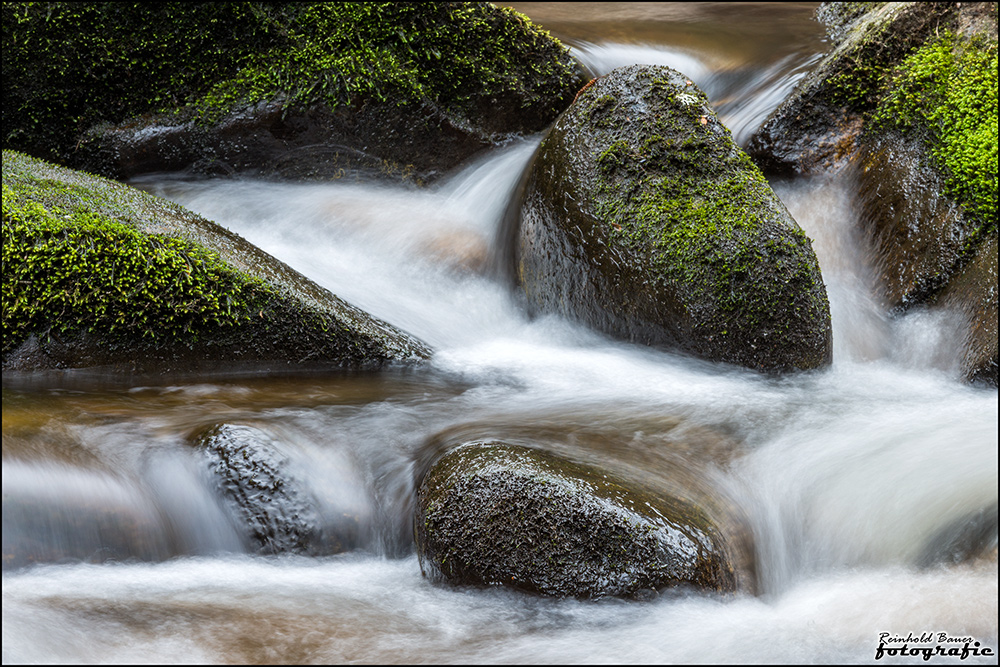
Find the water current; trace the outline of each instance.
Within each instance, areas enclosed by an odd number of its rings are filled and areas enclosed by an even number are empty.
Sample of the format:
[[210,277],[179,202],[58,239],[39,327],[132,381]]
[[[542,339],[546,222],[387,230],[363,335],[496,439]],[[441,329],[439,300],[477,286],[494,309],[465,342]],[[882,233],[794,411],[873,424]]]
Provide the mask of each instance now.
[[[880,634],[941,633],[997,648],[997,391],[961,383],[956,359],[962,322],[921,312],[889,320],[876,303],[865,247],[857,236],[849,176],[775,182],[773,187],[814,243],[831,302],[835,348],[832,368],[777,379],[614,341],[556,317],[529,318],[513,291],[489,271],[503,214],[540,136],[489,151],[426,190],[364,182],[298,184],[154,177],[136,183],[226,226],[343,298],[427,341],[437,350],[428,366],[416,370],[286,377],[208,377],[176,382],[10,385],[3,388],[3,662],[486,662],[493,663],[874,662]],[[481,439],[513,430],[591,460],[633,463],[652,471],[672,464],[734,501],[746,514],[755,541],[759,589],[755,595],[665,594],[654,600],[553,600],[500,589],[457,588],[424,579],[412,546],[413,478],[441,433]],[[561,37],[596,75],[635,62],[671,65],[705,89],[741,144],[827,48],[811,3],[525,3],[518,7]],[[275,436],[293,476],[307,484],[323,509],[360,518],[359,549],[331,557],[249,555],[188,440],[192,432],[218,422],[253,424]],[[992,536],[992,548],[968,561],[951,557],[971,528]],[[684,430],[716,433],[712,451],[684,451]],[[879,662],[917,662],[919,658],[883,658]]]

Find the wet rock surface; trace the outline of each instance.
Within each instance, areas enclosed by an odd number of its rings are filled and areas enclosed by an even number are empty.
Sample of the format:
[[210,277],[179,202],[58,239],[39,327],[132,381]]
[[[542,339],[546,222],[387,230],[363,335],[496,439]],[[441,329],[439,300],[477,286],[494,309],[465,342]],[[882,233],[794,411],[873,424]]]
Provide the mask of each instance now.
[[916,48],[952,11],[943,3],[912,3],[850,3],[859,7],[853,11],[844,10],[845,3],[827,3],[818,15],[825,21],[834,47],[792,93],[765,121],[748,142],[747,152],[768,175],[815,174],[845,166],[855,151],[867,117],[879,94],[878,72]]
[[237,530],[243,535],[250,550],[263,554],[296,553],[310,555],[329,555],[351,550],[359,545],[364,530],[357,517],[348,511],[335,515],[321,512],[320,505],[306,484],[295,478],[289,459],[281,450],[278,443],[266,432],[253,426],[238,424],[220,424],[196,436],[195,444],[206,460],[211,477],[218,483],[218,491],[230,508]]
[[181,172],[193,176],[216,177],[242,176],[285,180],[348,180],[364,182],[374,179],[423,183],[429,182],[478,152],[494,145],[490,137],[457,127],[439,110],[428,105],[417,109],[380,108],[374,111],[370,105],[357,110],[334,112],[321,108],[287,111],[279,100],[234,112],[211,126],[164,116],[133,119],[117,125],[101,125],[88,130],[72,163],[80,168],[120,179],[157,172]]
[[561,313],[621,339],[685,352],[699,357],[769,371],[818,368],[831,362],[830,306],[811,243],[711,109],[704,94],[684,75],[666,67],[630,66],[594,80],[560,118],[541,145],[527,180],[516,243],[516,273],[530,304],[538,311]]
[[949,565],[989,558],[991,554],[995,562],[998,539],[998,506],[995,504],[990,507],[985,507],[942,528],[927,541],[917,560],[917,564],[922,567],[931,567],[943,564]]
[[657,591],[682,586],[725,592],[737,590],[745,581],[730,560],[730,547],[713,522],[698,507],[679,497],[655,494],[616,475],[566,460],[533,448],[492,440],[468,442],[442,456],[430,469],[420,485],[415,526],[417,548],[423,572],[431,578],[457,584],[500,585],[550,596],[592,598],[612,596],[645,598]]

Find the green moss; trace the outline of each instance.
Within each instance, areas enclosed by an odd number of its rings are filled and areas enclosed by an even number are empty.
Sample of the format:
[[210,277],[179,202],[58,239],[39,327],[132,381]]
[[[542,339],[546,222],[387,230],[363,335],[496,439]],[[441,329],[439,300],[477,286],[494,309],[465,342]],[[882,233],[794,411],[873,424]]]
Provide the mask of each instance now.
[[849,35],[832,55],[828,63],[836,68],[835,72],[825,76],[828,90],[824,93],[831,104],[841,106],[858,113],[867,115],[874,111],[887,89],[887,85],[896,65],[923,45],[928,35],[952,28],[957,24],[957,12],[948,3],[872,3],[871,8],[858,7],[863,17],[860,21],[855,21],[856,16],[840,28],[847,29]]
[[271,297],[261,280],[244,275],[221,262],[216,254],[187,240],[158,235],[147,235],[98,211],[107,204],[98,192],[52,180],[41,179],[11,168],[18,156],[5,151],[2,193],[3,217],[3,281],[2,285],[3,349],[5,355],[31,334],[42,336],[85,333],[109,340],[143,340],[152,346],[176,339],[195,341],[204,334],[247,321]]
[[430,356],[425,344],[348,304],[231,232],[178,206],[115,181],[64,168],[11,151],[3,151],[3,358],[29,336],[38,336],[43,352],[54,351],[55,357],[38,359],[39,364],[93,365],[126,363],[149,372],[234,362],[333,364],[342,367],[375,367],[394,360],[409,361]]
[[949,31],[943,31],[940,37],[931,41],[904,60],[898,70],[888,75],[886,85],[889,91],[882,100],[872,119],[877,130],[895,129],[905,134],[917,132],[922,135],[937,166],[946,177],[946,193],[965,207],[966,213],[978,221],[981,234],[996,228],[998,178],[997,43],[981,36],[970,41],[961,39]]
[[79,134],[100,120],[115,123],[145,113],[180,112],[210,122],[231,111],[263,101],[282,100],[286,107],[361,105],[372,101],[400,105],[427,102],[461,119],[474,119],[499,96],[514,96],[535,113],[552,117],[571,100],[575,67],[565,48],[519,13],[484,3],[62,3],[3,3],[4,146],[57,160],[70,153]]
[[[244,69],[235,78],[217,87],[202,101],[205,106],[226,108],[272,98],[279,92],[287,93],[287,105],[305,106],[322,101],[332,109],[362,98],[406,104],[427,100],[449,112],[468,116],[475,111],[477,99],[512,94],[523,97],[525,106],[544,101],[554,82],[571,80],[574,70],[562,47],[546,32],[535,27],[520,13],[483,4],[457,3],[424,4],[394,3],[316,3],[301,11],[289,25],[289,48],[283,53],[269,53]],[[539,59],[536,53],[545,53],[548,57]]]
[[[763,262],[780,267],[787,261],[798,269],[799,285],[813,289],[815,281],[809,262],[801,260],[809,251],[809,240],[799,228],[792,228],[778,240],[761,243],[761,211],[773,206],[773,195],[765,178],[744,152],[738,150],[722,151],[713,130],[702,124],[698,106],[693,104],[678,104],[679,109],[696,107],[687,114],[663,115],[641,133],[648,138],[633,149],[626,140],[618,140],[596,158],[602,175],[595,200],[597,216],[611,225],[611,236],[636,255],[649,257],[657,280],[679,286],[691,302],[713,303],[724,313],[739,313],[742,325],[753,327],[770,316],[776,304],[752,298],[763,292],[747,293],[746,282]],[[663,136],[680,137],[680,150],[675,150]],[[820,312],[826,304],[815,304]]]

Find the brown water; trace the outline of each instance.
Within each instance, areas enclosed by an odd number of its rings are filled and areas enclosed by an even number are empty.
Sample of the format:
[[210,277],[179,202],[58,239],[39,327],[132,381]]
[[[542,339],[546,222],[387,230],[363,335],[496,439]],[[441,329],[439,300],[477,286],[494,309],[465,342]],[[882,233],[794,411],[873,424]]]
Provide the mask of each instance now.
[[[94,376],[5,378],[3,402],[3,662],[873,662],[879,633],[943,632],[997,646],[997,391],[965,387],[957,377],[954,318],[921,314],[888,321],[873,304],[866,252],[853,233],[852,184],[844,180],[780,182],[775,189],[814,242],[831,300],[836,348],[832,369],[780,380],[615,342],[553,317],[528,319],[505,286],[469,270],[468,257],[489,253],[504,209],[539,136],[485,154],[433,189],[419,192],[373,184],[308,185],[151,179],[140,184],[225,225],[349,301],[427,340],[437,351],[427,368],[405,372],[147,380],[125,384]],[[423,579],[411,545],[414,474],[443,442],[512,434],[535,438],[556,453],[689,481],[734,502],[747,514],[756,542],[760,594],[663,596],[648,602],[551,600],[505,591],[436,586]],[[743,141],[826,48],[810,3],[524,3],[516,6],[570,44],[597,74],[630,61],[674,65],[708,91],[727,123]],[[278,440],[291,477],[308,487],[323,512],[355,515],[363,526],[355,552],[324,558],[253,556],[245,552],[238,522],[216,495],[206,465],[190,445],[191,434],[218,422],[253,424]],[[945,558],[950,538],[965,525],[991,527],[993,552],[956,565]]]

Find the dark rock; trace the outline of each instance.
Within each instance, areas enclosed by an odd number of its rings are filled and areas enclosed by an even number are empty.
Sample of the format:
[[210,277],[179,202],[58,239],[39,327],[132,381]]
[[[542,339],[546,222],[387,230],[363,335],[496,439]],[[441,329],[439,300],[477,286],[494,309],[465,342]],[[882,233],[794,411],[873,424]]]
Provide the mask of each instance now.
[[320,505],[306,484],[295,478],[288,457],[283,454],[274,439],[266,431],[247,425],[223,424],[211,428],[196,437],[196,444],[207,460],[211,474],[236,521],[236,529],[244,535],[251,550],[263,554],[296,553],[311,555],[328,555],[351,550],[359,545],[364,528],[352,512],[321,513]]
[[933,535],[927,542],[917,560],[917,564],[922,567],[929,567],[941,564],[951,565],[988,557],[991,552],[995,553],[998,541],[998,508],[995,504],[990,507],[983,508],[947,525]]
[[504,586],[547,595],[595,598],[610,596],[642,598],[646,592],[680,586],[725,592],[738,590],[743,583],[730,558],[728,542],[704,512],[683,498],[653,493],[611,474],[530,448],[491,440],[467,443],[446,454],[431,467],[419,487],[415,534],[422,571],[429,577],[457,584]]
[[966,222],[960,206],[945,196],[943,179],[931,165],[922,141],[892,134],[864,146],[858,156],[858,198],[862,231],[870,241],[876,262],[875,268],[884,308],[904,310],[912,304],[922,303],[938,291],[959,265],[964,249],[976,228]]
[[378,368],[392,362],[417,361],[431,354],[422,342],[349,304],[231,232],[179,206],[120,183],[55,166],[9,151],[3,152],[4,216],[3,224],[4,294],[18,294],[18,299],[4,302],[3,363],[4,372],[106,366],[113,373],[153,373],[248,369]]
[[819,368],[831,362],[831,330],[827,296],[811,243],[711,109],[704,94],[681,74],[669,68],[631,66],[596,79],[562,116],[542,143],[529,175],[521,209],[517,248],[517,273],[528,300],[537,310],[557,312],[624,340],[678,350],[703,358],[769,371]]
[[281,100],[259,104],[231,113],[217,123],[207,125],[193,121],[181,122],[171,116],[151,116],[133,119],[118,125],[99,125],[87,131],[71,161],[78,168],[123,180],[146,173],[183,172],[196,176],[239,176],[291,180],[385,180],[427,183],[474,154],[493,145],[490,135],[473,133],[456,127],[441,111],[426,104],[420,108],[385,108],[368,105],[348,111],[331,112],[323,107],[286,110]]
[[998,386],[998,299],[997,295],[998,275],[998,248],[996,232],[980,245],[973,258],[959,271],[951,277],[946,285],[934,298],[933,307],[946,309],[957,314],[967,325],[966,339],[960,343],[963,353],[961,368],[966,379],[973,383]]

